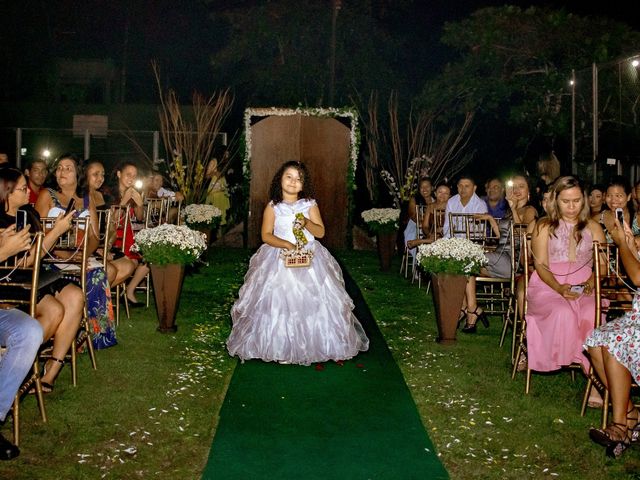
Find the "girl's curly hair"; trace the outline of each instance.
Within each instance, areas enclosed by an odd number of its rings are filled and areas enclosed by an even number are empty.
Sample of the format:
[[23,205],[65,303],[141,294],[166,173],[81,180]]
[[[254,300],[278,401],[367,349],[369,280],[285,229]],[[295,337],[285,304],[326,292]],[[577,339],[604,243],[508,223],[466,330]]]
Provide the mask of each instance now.
[[270,190],[270,199],[274,205],[283,201],[282,192],[282,179],[284,174],[287,169],[292,168],[296,169],[299,173],[302,184],[302,189],[298,196],[299,200],[303,198],[308,199],[314,198],[315,194],[312,181],[307,168],[301,161],[291,160],[282,165],[275,174],[272,180]]

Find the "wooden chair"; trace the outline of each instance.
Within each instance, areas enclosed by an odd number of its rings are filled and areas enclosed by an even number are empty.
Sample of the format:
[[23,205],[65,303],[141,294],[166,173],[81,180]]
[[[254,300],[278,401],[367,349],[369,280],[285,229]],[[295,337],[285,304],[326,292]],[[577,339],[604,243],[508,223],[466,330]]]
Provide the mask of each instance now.
[[145,201],[145,213],[143,221],[145,229],[155,227],[167,222],[169,208],[168,199],[164,198],[147,198]]
[[449,231],[451,237],[463,237],[481,245],[486,249],[495,249],[499,240],[499,236],[494,233],[489,220],[479,219],[475,218],[476,214],[471,214],[455,213],[449,212]]
[[[597,329],[601,324],[603,314],[610,318],[620,316],[632,309],[632,299],[636,288],[627,276],[618,253],[618,249],[615,244],[594,242],[593,246],[594,264],[594,291],[596,298],[596,312],[595,325]],[[594,387],[601,393],[603,400],[601,423],[601,428],[606,428],[608,422],[609,402],[609,391],[598,377],[591,366],[587,375],[587,383],[581,407],[581,417],[585,414],[589,397]]]
[[[422,226],[427,210],[428,205],[416,205],[417,233],[417,240],[421,240],[426,238],[426,236],[422,230]],[[414,255],[411,257],[412,267],[412,279],[411,283],[413,284],[417,277],[418,281],[418,288],[421,288],[422,273],[418,267],[417,261],[416,260],[417,248],[416,246]],[[405,246],[406,254],[410,250]]]
[[[89,258],[88,251],[88,244],[90,224],[89,217],[73,219],[71,228],[58,238],[57,242],[43,258],[42,263],[50,265],[54,268],[62,271],[65,276],[74,277],[81,289],[85,299],[87,294],[87,274]],[[79,330],[75,340],[65,358],[70,360],[73,385],[77,386],[77,350],[85,345],[88,351],[93,369],[97,369],[97,365],[88,320],[87,302],[85,301]],[[57,218],[43,217],[41,223],[45,234],[54,227]],[[46,349],[39,356],[45,360],[52,358],[51,349]]]
[[511,266],[513,274],[512,295],[512,299],[513,303],[510,315],[505,316],[505,323],[504,321],[499,345],[502,347],[504,343],[508,329],[512,328],[512,339],[511,350],[512,364],[515,353],[517,333],[517,327],[519,324],[519,304],[517,296],[517,281],[523,274],[523,265],[522,256],[523,252],[521,246],[526,239],[528,224],[522,223],[512,223],[511,239],[513,242],[511,246],[512,248]]
[[[526,241],[522,241],[522,256],[524,268],[523,274],[524,286],[524,300],[522,322],[518,335],[517,347],[512,370],[512,379],[514,379],[518,371],[519,362],[521,355],[524,355],[527,361],[525,388],[525,394],[529,394],[531,385],[531,375],[532,371],[529,366],[526,336],[526,318],[528,302],[527,297],[530,277],[534,270],[533,259],[531,253],[531,234],[526,234]],[[581,364],[573,363],[562,368],[567,369],[571,372],[572,379],[575,380],[575,372],[582,369]]]
[[514,236],[513,222],[509,221],[506,227],[506,238],[504,244],[491,245],[485,240],[486,245],[485,249],[501,255],[509,255],[510,263],[510,272],[509,276],[505,278],[485,276],[476,276],[476,292],[477,302],[483,306],[483,311],[494,315],[498,314],[502,316],[504,324],[507,324],[513,313],[515,300],[515,257],[513,254],[516,244]]
[[[34,237],[34,260],[31,266],[26,266],[26,255],[17,255],[3,263],[0,267],[0,303],[10,304],[27,312],[31,317],[35,318],[40,284],[40,269],[41,265],[43,233],[37,233]],[[19,446],[20,436],[20,401],[23,395],[34,387],[42,421],[47,423],[47,417],[40,377],[40,370],[38,360],[36,355],[31,372],[21,386],[15,396],[11,411],[13,418],[13,443]]]

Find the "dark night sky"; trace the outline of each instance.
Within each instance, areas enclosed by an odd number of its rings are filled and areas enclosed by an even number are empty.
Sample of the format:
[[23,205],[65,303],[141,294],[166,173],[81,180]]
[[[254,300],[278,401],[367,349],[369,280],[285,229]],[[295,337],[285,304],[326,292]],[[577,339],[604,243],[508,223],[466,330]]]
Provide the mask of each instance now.
[[[26,0],[22,2],[6,2],[0,20],[0,55],[11,59],[9,63],[21,62],[21,75],[42,76],[42,66],[48,56],[76,58],[110,58],[120,67],[125,50],[125,38],[128,38],[127,54],[129,90],[133,96],[144,95],[148,89],[150,75],[149,58],[157,58],[163,67],[165,80],[184,92],[196,89],[206,90],[212,87],[208,62],[208,54],[220,47],[225,33],[216,30],[209,18],[209,12],[228,6],[245,6],[254,2],[238,0],[211,0],[208,6],[197,0],[178,2],[166,0],[149,1],[141,0],[58,0],[53,2]],[[408,18],[394,19],[397,28],[407,27],[423,37],[421,45],[430,48],[437,45],[438,32],[445,21],[458,21],[482,6],[499,6],[509,3],[524,7],[533,4],[537,6],[547,5],[556,8],[563,4],[568,11],[583,14],[600,14],[624,21],[637,28],[640,24],[640,10],[631,2],[599,2],[595,5],[589,5],[584,1],[540,2],[473,0],[433,0],[401,3],[410,5]],[[373,5],[386,5],[392,16],[395,3],[391,0],[380,0]],[[129,26],[128,36],[124,34],[127,22]],[[16,97],[26,93],[17,91]]]

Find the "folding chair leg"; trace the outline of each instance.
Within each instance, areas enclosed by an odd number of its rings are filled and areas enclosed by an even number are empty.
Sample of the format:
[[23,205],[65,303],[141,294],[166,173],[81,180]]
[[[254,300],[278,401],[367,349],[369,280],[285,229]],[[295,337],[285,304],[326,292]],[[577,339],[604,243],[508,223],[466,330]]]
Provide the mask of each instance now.
[[[529,394],[530,393],[531,377],[531,369],[529,368],[527,368],[526,375],[525,394]],[[517,367],[517,362],[516,364],[516,369]]]
[[590,368],[586,387],[582,402],[581,407],[580,415],[583,417],[585,415],[589,397],[592,389],[594,385],[593,386],[593,381],[591,377],[592,369]]
[[14,400],[12,412],[13,416],[13,443],[17,446],[19,446],[20,436],[19,427],[20,419],[19,421],[20,415],[20,404],[19,395],[16,395]]

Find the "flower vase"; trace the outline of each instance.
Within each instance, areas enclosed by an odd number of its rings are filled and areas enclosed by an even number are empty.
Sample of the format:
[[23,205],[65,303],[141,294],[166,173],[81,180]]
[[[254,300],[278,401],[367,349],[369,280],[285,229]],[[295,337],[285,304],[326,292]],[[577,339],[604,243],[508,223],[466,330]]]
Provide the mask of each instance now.
[[468,277],[464,275],[441,273],[436,274],[432,273],[431,278],[433,290],[433,295],[436,311],[436,315],[438,334],[437,342],[446,345],[456,343],[456,338],[457,324],[465,293]]
[[150,265],[156,309],[159,324],[156,330],[162,333],[171,333],[176,332],[177,328],[175,322],[185,271],[185,266],[181,264],[155,265]]
[[385,272],[390,271],[392,258],[395,251],[396,244],[397,232],[393,231],[394,232],[381,232],[377,234],[377,248],[380,265],[380,270]]

